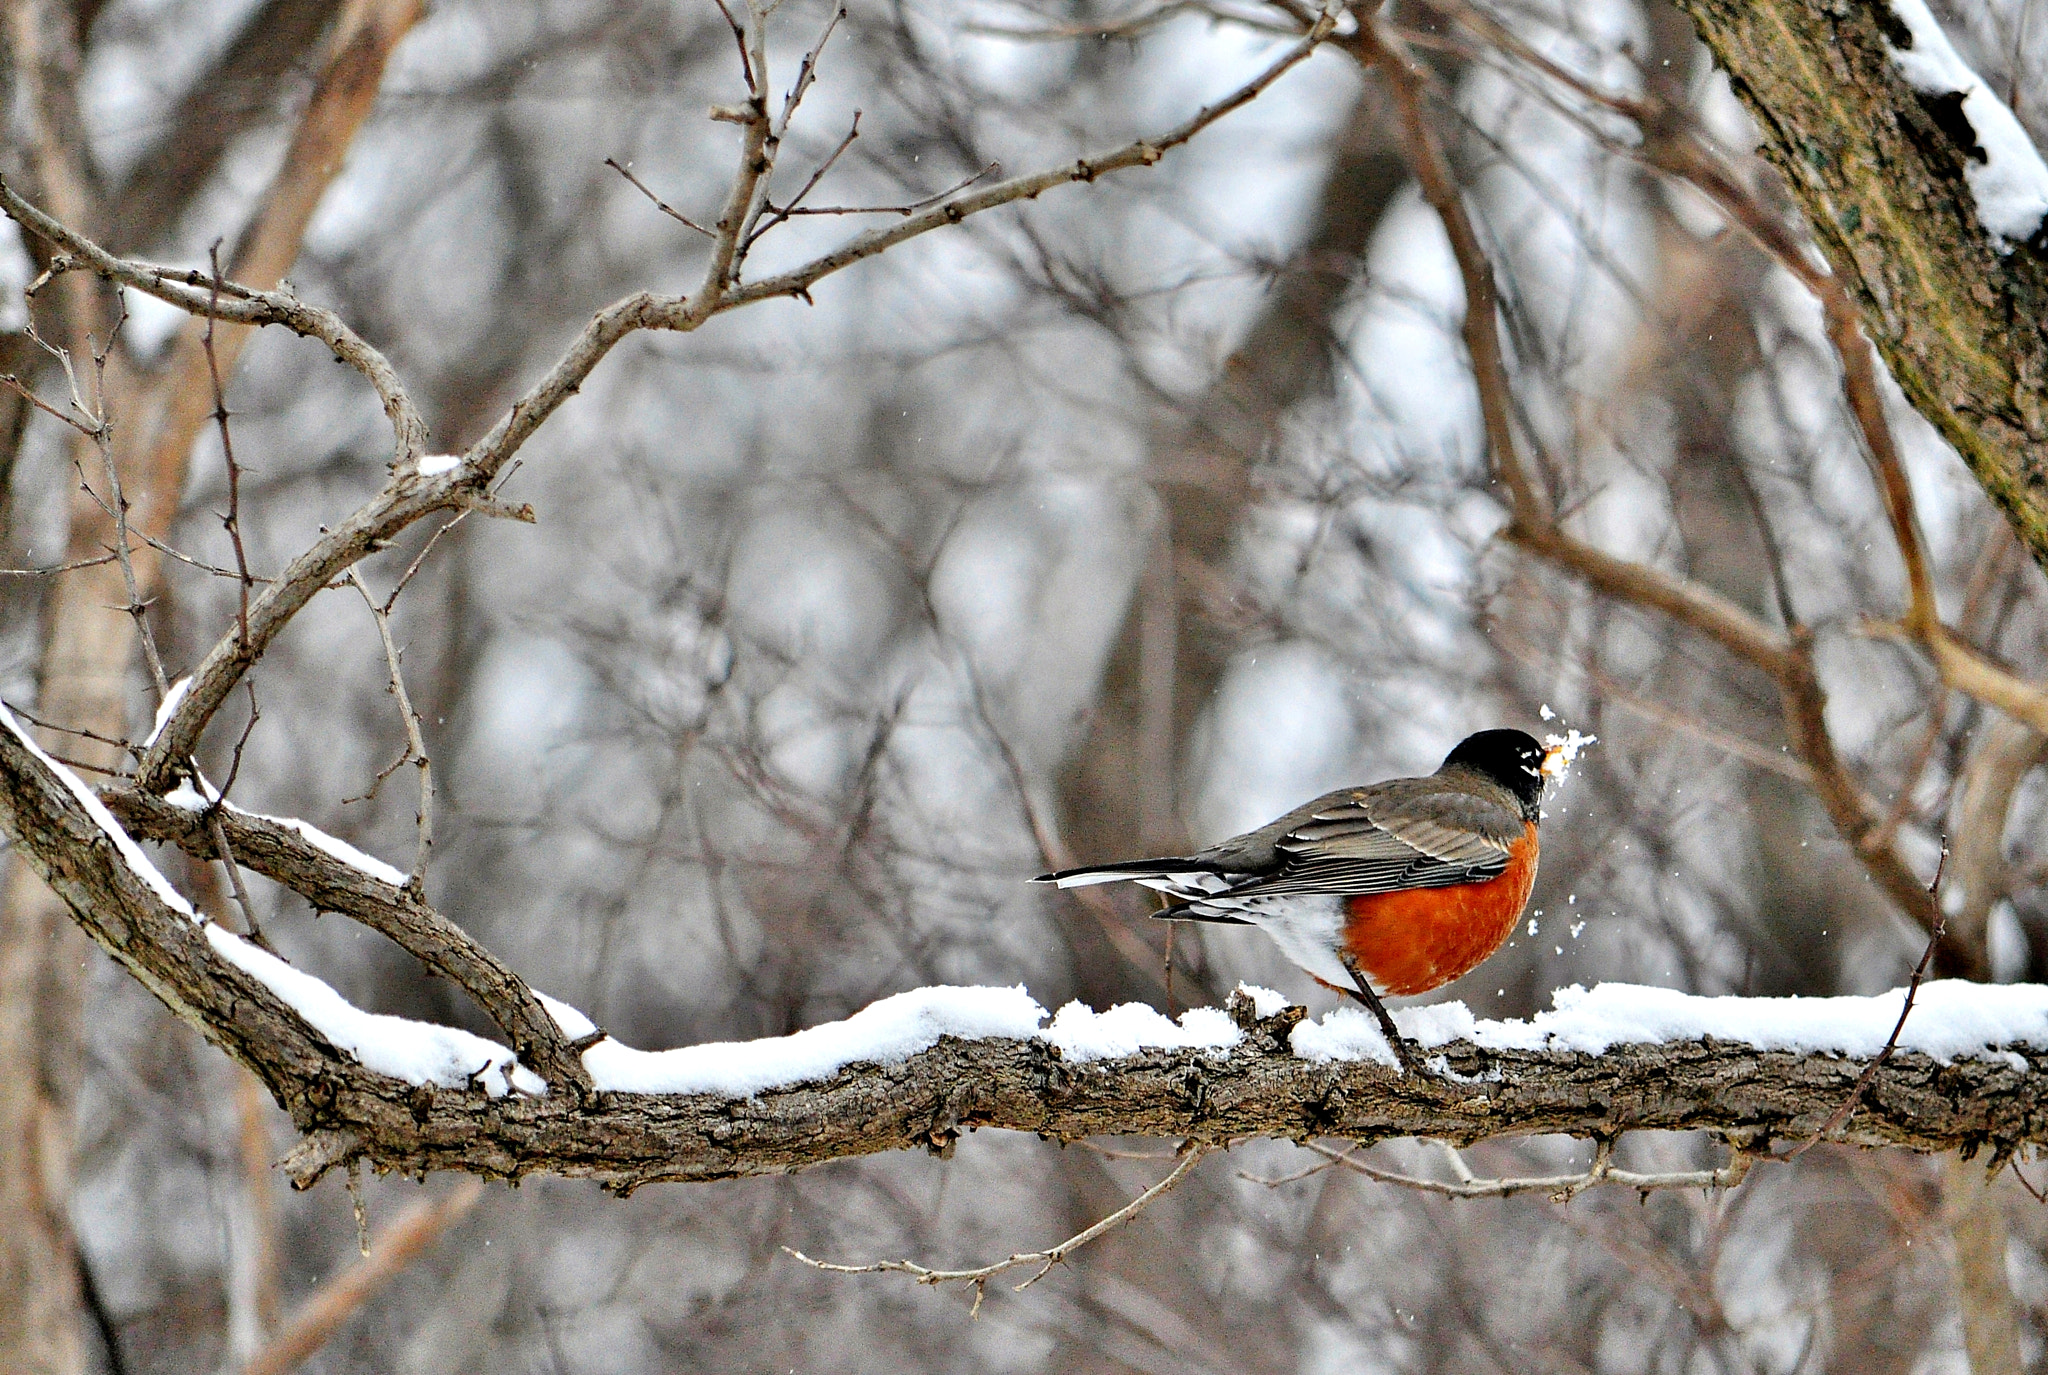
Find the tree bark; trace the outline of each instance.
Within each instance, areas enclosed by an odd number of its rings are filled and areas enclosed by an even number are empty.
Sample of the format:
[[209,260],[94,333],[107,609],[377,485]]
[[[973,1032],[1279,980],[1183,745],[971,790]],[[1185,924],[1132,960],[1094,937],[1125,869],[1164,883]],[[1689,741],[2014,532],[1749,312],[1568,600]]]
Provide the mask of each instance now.
[[1693,21],[1756,123],[1764,155],[1784,177],[1828,263],[1850,288],[1867,332],[1908,398],[1954,447],[2043,567],[2048,567],[2048,285],[2048,260],[2025,246],[2002,255],[1983,228],[1963,174],[1965,156],[1904,81],[1886,48],[1886,37],[1905,38],[1883,1],[1827,5],[1818,0],[1675,0]]

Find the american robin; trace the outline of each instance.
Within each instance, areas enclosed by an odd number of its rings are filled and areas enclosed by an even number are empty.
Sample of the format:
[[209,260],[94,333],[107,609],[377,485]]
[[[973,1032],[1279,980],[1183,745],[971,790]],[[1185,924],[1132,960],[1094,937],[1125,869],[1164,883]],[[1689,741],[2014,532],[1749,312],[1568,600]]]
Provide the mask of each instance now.
[[1372,1010],[1405,1067],[1418,1068],[1412,1050],[1399,1034],[1380,997],[1423,994],[1464,975],[1500,948],[1516,925],[1530,896],[1538,862],[1538,823],[1546,776],[1561,748],[1546,748],[1521,730],[1495,729],[1473,734],[1454,747],[1435,774],[1332,791],[1255,830],[1187,856],[1081,867],[1038,877],[1062,888],[1130,879],[1175,900],[1152,915],[1163,919],[1256,925],[1272,937],[1288,957],[1324,985],[1355,997]]

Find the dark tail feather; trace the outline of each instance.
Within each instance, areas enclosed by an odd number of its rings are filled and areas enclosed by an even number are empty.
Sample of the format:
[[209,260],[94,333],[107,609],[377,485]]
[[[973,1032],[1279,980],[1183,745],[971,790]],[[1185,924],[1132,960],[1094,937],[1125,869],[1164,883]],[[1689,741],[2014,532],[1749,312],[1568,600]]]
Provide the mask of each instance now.
[[1180,903],[1157,910],[1149,914],[1156,919],[1199,922],[1218,924],[1255,924],[1242,917],[1227,914],[1217,909],[1199,910],[1194,903]]
[[1211,865],[1187,858],[1168,857],[1109,864],[1084,866],[1038,876],[1031,881],[1039,883],[1050,883],[1062,889],[1116,881],[1190,873],[1214,872]]

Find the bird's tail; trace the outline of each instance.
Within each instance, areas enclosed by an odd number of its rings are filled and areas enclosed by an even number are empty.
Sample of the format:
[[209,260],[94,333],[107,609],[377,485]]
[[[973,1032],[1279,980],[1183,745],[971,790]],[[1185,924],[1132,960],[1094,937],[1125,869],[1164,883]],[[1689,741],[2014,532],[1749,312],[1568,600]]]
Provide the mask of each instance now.
[[1175,876],[1214,873],[1213,866],[1193,859],[1177,857],[1169,857],[1080,867],[1037,876],[1032,882],[1052,884],[1062,889],[1117,881],[1155,879]]

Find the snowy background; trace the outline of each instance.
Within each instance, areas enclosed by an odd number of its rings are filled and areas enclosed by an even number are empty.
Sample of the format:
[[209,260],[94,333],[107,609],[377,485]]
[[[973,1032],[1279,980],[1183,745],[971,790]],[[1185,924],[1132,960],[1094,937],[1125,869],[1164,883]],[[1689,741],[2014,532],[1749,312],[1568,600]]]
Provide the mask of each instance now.
[[[1501,955],[1446,993],[1480,1018],[1529,1017],[1568,984],[1624,981],[1707,995],[1868,994],[1900,985],[1921,946],[1840,843],[1787,753],[1773,687],[1696,638],[1584,594],[1499,545],[1448,246],[1387,143],[1392,118],[1331,51],[1160,165],[998,212],[687,336],[635,336],[526,449],[505,497],[535,504],[538,527],[470,519],[440,542],[394,619],[443,790],[428,895],[529,979],[642,1050],[787,1034],[931,983],[1020,987],[1040,1006],[1166,1003],[1163,933],[1134,894],[1106,914],[1031,885],[1053,836],[1084,861],[1216,840],[1335,785],[1427,770],[1469,729],[1540,725],[1540,705],[1602,738],[1551,801],[1531,921]],[[1268,1188],[1312,1159],[1279,1142],[1242,1147],[1021,1297],[996,1288],[973,1323],[963,1294],[805,1270],[781,1254],[970,1265],[1069,1236],[1171,1167],[988,1132],[945,1161],[905,1154],[735,1185],[647,1188],[626,1203],[556,1180],[499,1189],[308,1365],[314,1371],[1731,1371],[1964,1369],[1934,1167],[1917,1158],[1820,1150],[1729,1195],[1449,1202],[1334,1173]],[[1612,552],[1682,570],[1770,620],[1778,595],[1756,519],[1768,519],[1800,617],[1817,629],[1836,743],[1928,873],[1986,716],[1857,620],[1897,613],[1903,580],[1811,300],[1690,195],[1658,184],[1488,61],[1429,53],[1456,102],[1455,159],[1501,279],[1523,421],[1577,530]],[[717,204],[737,140],[703,111],[739,94],[729,36],[709,3],[446,3],[410,35],[290,277],[390,353],[446,450],[471,442],[598,307],[630,290],[694,285],[702,247],[602,165],[615,156],[686,214]],[[916,201],[995,163],[1016,173],[1170,126],[1270,61],[1281,39],[1188,13],[1122,38],[1044,36],[1116,21],[1115,6],[858,0],[783,155],[793,181],[861,116],[861,136],[817,194],[841,206]],[[103,960],[93,966],[77,1226],[131,1371],[213,1370],[251,1328],[236,1071]],[[403,777],[358,800],[404,745],[375,628],[352,593],[318,598],[267,658],[235,800],[406,864],[414,796]],[[271,332],[252,347],[232,391],[251,563],[274,569],[383,482],[389,432],[372,397],[318,347]],[[186,91],[267,4],[112,0],[88,31],[84,113],[105,185],[145,187]],[[2048,589],[1952,453],[1896,403],[1948,621],[2036,678],[2048,669]],[[1590,80],[1685,101],[1732,148],[1753,143],[1739,108],[1672,13],[1609,1],[1514,8],[1518,31]],[[362,1008],[487,1032],[474,1011],[377,936],[251,880],[272,939]],[[308,87],[310,57],[236,104],[237,134],[217,174],[122,250],[186,262],[241,226]],[[1989,930],[2001,979],[2048,976],[2048,793],[2036,776],[2016,796]],[[2048,25],[2004,3],[1935,14],[1983,86],[2035,141],[2048,129]],[[1324,1015],[1334,1004],[1252,930],[1181,930],[1172,1011],[1264,984]],[[277,1201],[279,1297],[289,1307],[355,1255],[349,1196],[333,1181]],[[37,423],[10,478],[9,562],[47,562],[71,487],[54,428]],[[232,616],[233,589],[177,567],[164,615],[167,660],[188,667]],[[38,589],[0,587],[0,689],[33,703]],[[222,562],[223,466],[208,434],[175,542]],[[2048,1306],[2048,1222],[2013,1190],[2011,1279],[2031,1315]],[[845,237],[849,221],[820,216],[777,231],[748,266],[759,277]],[[1540,1174],[1588,1158],[1586,1146],[1543,1141],[1474,1152],[1479,1168]],[[1680,1136],[1625,1144],[1631,1169],[1719,1164],[1708,1142]],[[778,14],[778,88],[824,10],[789,0]],[[425,531],[363,568],[381,595],[418,551]],[[1204,518],[1219,529],[1200,567],[1166,552]],[[373,1226],[422,1187],[367,1183]],[[135,336],[162,339],[177,321],[133,297]],[[1364,221],[1351,254],[1322,251],[1343,215]],[[1118,737],[1118,696],[1145,709]]]

